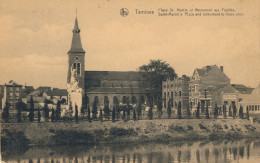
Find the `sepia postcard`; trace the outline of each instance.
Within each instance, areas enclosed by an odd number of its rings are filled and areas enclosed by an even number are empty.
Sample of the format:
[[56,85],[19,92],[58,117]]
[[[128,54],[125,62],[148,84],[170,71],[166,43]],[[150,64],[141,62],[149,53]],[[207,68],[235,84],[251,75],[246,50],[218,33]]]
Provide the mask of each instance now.
[[255,163],[260,162],[260,0],[254,0],[96,0],[0,0],[0,99],[1,149],[0,162],[7,163],[150,163]]

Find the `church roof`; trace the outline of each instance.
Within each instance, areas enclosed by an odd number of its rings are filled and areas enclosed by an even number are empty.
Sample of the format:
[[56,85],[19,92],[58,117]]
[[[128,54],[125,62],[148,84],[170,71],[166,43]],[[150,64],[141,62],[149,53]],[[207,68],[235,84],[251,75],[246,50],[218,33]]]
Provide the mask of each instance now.
[[77,18],[76,16],[75,23],[73,31],[73,35],[72,39],[71,48],[68,53],[85,53],[85,52],[82,47],[80,35],[80,30],[78,26],[78,23]]
[[86,80],[91,80],[95,79],[95,80],[99,79],[106,80],[121,80],[134,81],[138,81],[145,80],[145,74],[137,71],[85,71],[85,76]]
[[87,92],[88,93],[113,93],[118,94],[116,93],[122,94],[120,93],[129,94],[138,94],[145,93],[145,89],[135,88],[128,88],[130,87],[123,88],[119,88],[103,87],[99,87],[97,88],[88,89]]

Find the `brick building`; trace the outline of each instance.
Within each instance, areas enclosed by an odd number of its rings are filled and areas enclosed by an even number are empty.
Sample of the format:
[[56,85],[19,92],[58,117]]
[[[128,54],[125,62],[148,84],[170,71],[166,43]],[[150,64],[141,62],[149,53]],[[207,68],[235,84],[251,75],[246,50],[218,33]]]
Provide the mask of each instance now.
[[198,105],[200,102],[201,112],[205,114],[205,109],[207,105],[208,105],[210,113],[212,113],[212,109],[213,109],[216,103],[218,107],[224,106],[222,105],[225,104],[229,107],[231,105],[238,105],[238,91],[230,85],[230,80],[225,74],[223,70],[223,66],[218,67],[217,65],[213,65],[209,66],[206,66],[202,68],[198,69],[195,69],[190,81],[189,88],[190,92],[190,96],[189,100],[192,111],[195,111]]
[[2,109],[3,109],[6,103],[7,102],[9,106],[10,111],[11,110],[15,110],[17,108],[17,104],[22,101],[22,85],[20,85],[16,83],[12,80],[10,80],[9,83],[5,84],[4,87],[2,102]]
[[187,108],[189,107],[189,84],[190,78],[185,75],[182,76],[182,77],[172,80],[167,80],[162,82],[163,87],[162,88],[163,107],[166,108],[168,107],[168,103],[170,103],[171,108],[173,108],[173,112],[176,112],[177,109],[179,105],[180,105],[182,112],[184,112],[185,113]]

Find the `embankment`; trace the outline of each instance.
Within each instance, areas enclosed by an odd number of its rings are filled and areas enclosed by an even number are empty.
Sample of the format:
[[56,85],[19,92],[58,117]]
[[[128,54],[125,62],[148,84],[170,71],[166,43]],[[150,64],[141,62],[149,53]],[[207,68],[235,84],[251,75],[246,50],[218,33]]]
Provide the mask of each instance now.
[[16,145],[19,141],[30,146],[51,146],[49,145],[58,146],[63,145],[78,144],[80,145],[85,144],[89,145],[117,143],[117,144],[132,143],[144,143],[153,141],[158,142],[164,142],[178,140],[193,140],[208,139],[212,140],[221,139],[257,138],[260,137],[260,123],[251,124],[248,120],[240,119],[180,119],[156,119],[154,120],[144,120],[123,122],[122,120],[114,123],[110,121],[100,122],[101,121],[85,122],[87,121],[77,123],[73,122],[65,122],[31,123],[2,123],[1,126],[2,127],[1,132],[2,149],[10,145],[14,138]]

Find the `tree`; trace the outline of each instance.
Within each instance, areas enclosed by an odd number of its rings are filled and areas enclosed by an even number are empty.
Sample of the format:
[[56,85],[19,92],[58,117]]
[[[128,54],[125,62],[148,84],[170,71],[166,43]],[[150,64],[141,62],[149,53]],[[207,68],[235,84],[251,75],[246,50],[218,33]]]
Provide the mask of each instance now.
[[223,115],[226,120],[226,104],[224,104],[223,107]]
[[206,114],[205,112],[206,116],[206,119],[210,119],[209,114],[208,102],[206,102]]
[[44,116],[46,123],[49,119],[49,110],[47,101],[45,98],[43,110],[44,112]]
[[171,117],[171,111],[172,113],[171,108],[170,101],[168,101],[167,112],[169,120]]
[[17,122],[20,123],[21,121],[21,116],[22,106],[22,102],[20,102],[19,101],[18,106],[17,110],[18,109],[17,111],[17,116],[16,114],[17,120]]
[[142,111],[142,107],[140,101],[137,105],[137,118],[139,121]]
[[148,117],[151,121],[153,118],[153,108],[151,104],[149,107],[148,113]]
[[248,105],[246,109],[247,109],[247,115],[246,113],[247,117],[247,120],[249,120],[249,112]]
[[159,98],[159,101],[157,106],[158,118],[161,118],[162,114],[162,99]]
[[89,104],[87,107],[87,118],[89,122],[91,122],[90,109]]
[[61,116],[61,103],[62,102],[58,101],[56,106],[56,110],[55,119],[57,121],[59,121]]
[[196,113],[196,117],[199,118],[200,118],[200,102],[198,102]]
[[9,116],[9,105],[7,101],[5,104],[5,106],[2,113],[2,118],[6,124],[7,122],[8,124]]
[[51,121],[54,122],[55,118],[54,116],[55,112],[54,113],[54,108],[52,108],[51,117]]
[[179,102],[177,113],[178,119],[181,119],[181,104]]
[[136,108],[133,108],[133,120],[136,121]]
[[112,122],[115,122],[116,115],[116,111],[115,107],[113,107],[112,114]]
[[41,120],[41,116],[39,106],[38,108],[38,122],[39,124]]
[[93,103],[92,114],[92,118],[96,120],[97,118],[97,103],[95,100]]
[[131,107],[129,103],[129,101],[128,99],[127,105],[126,109],[127,107],[127,120],[130,120],[130,113]]
[[75,122],[78,123],[78,107],[75,103]]
[[84,116],[87,103],[86,99],[83,95],[82,100],[82,104],[80,112],[81,112],[82,117],[82,121],[84,121]]
[[62,98],[60,102],[62,103],[60,104],[65,104],[66,103],[66,99],[64,98]]
[[103,117],[102,110],[100,107],[99,115],[99,119],[102,123],[103,120]]
[[34,103],[33,98],[31,95],[30,101],[31,107],[30,108],[29,117],[29,121],[32,122],[34,121]]
[[119,120],[120,116],[120,109],[119,105],[116,104],[115,109],[116,107],[116,119]]
[[231,104],[229,107],[229,115],[231,118],[232,115]]
[[191,117],[191,112],[189,104],[187,107],[187,118],[190,119]]
[[109,120],[110,112],[109,106],[106,104],[104,107],[104,117]]
[[235,104],[233,104],[232,108],[233,106],[233,118],[235,118],[236,117],[237,109]]
[[178,76],[177,75],[174,70],[169,64],[164,61],[160,60],[150,60],[150,63],[139,67],[139,72],[143,75],[145,76],[146,80],[142,80],[141,82],[141,86],[145,85],[149,87],[149,88],[146,93],[154,99],[154,103],[158,106],[159,102],[160,104],[160,99],[162,99],[162,81],[164,81],[167,79],[174,79]]
[[215,104],[214,113],[214,118],[216,119],[218,116],[218,109],[217,104]]
[[240,106],[239,112],[239,116],[242,120],[243,118],[243,108],[244,107]]
[[83,105],[81,108],[82,120],[83,122],[84,119],[85,109]]
[[125,122],[126,120],[125,107],[123,110],[123,114],[122,118]]

